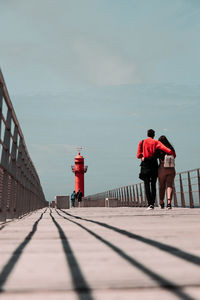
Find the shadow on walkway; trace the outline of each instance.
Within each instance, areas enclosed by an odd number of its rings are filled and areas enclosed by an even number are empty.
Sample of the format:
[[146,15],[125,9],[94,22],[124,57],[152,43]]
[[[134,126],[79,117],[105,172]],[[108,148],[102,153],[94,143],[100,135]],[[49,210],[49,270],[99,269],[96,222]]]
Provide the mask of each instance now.
[[[181,299],[186,300],[196,300],[187,294],[182,291],[181,287],[180,287],[176,285],[172,282],[159,275],[142,264],[127,254],[122,250],[113,244],[103,238],[97,234],[81,224],[62,215],[56,210],[57,214],[63,218],[75,224],[83,229],[100,241],[106,245],[114,251],[121,257],[125,259],[127,261],[132,265],[137,268],[148,276],[159,284],[159,286],[166,289]],[[82,219],[82,218],[77,217],[77,218]]]
[[25,238],[23,242],[16,248],[11,257],[7,263],[4,267],[0,274],[0,292],[3,292],[3,287],[7,280],[14,267],[22,254],[24,250],[24,249],[31,240],[33,236],[37,230],[37,227],[39,222],[42,218],[46,210],[41,214],[41,215],[37,221],[35,222],[31,231]]
[[78,219],[96,224],[124,235],[130,238],[134,239],[152,246],[158,248],[158,249],[166,252],[177,257],[185,260],[196,265],[200,265],[200,257],[186,252],[178,248],[153,240],[141,236],[127,231],[110,225],[105,223],[88,219],[76,216],[66,212],[65,211],[61,209],[60,211],[61,211],[67,215],[72,217]]
[[73,282],[74,288],[80,300],[93,300],[93,298],[91,294],[91,289],[85,279],[83,275],[79,265],[75,257],[65,234],[61,227],[55,219],[52,214],[52,210],[50,210],[50,215],[52,219],[53,222],[57,228],[59,233],[62,244],[66,259],[70,269]]

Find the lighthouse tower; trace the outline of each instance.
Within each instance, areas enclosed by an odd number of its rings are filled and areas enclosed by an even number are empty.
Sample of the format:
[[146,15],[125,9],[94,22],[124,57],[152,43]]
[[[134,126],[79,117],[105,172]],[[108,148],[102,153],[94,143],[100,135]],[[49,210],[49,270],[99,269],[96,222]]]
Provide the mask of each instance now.
[[82,193],[82,194],[84,198],[84,174],[85,172],[86,174],[88,166],[84,166],[84,158],[79,152],[77,156],[75,158],[75,165],[71,166],[72,170],[72,171],[75,175],[75,193],[77,193],[79,188]]

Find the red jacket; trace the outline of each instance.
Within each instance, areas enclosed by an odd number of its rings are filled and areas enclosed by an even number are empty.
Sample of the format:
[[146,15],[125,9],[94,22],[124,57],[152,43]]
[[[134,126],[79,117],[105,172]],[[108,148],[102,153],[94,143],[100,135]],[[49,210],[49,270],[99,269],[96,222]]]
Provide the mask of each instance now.
[[143,143],[143,149],[141,149],[141,147],[142,141],[140,141],[137,152],[137,157],[138,159],[143,157],[145,158],[153,156],[153,155],[157,149],[159,149],[163,151],[176,157],[176,156],[175,152],[165,146],[159,141],[153,139],[149,137],[150,138],[145,139]]

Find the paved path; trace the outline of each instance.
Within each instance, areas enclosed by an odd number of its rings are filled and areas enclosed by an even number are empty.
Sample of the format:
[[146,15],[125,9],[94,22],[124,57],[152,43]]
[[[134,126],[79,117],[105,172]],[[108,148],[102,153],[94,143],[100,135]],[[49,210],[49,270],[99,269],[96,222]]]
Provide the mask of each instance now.
[[179,208],[168,211],[157,208],[153,211],[147,211],[143,208],[77,208],[62,211],[58,210],[43,209],[33,213],[19,220],[15,220],[0,227],[0,288],[2,292],[0,296],[1,300],[47,299],[52,300],[133,300],[141,299],[150,300],[169,300],[174,299],[195,300],[200,299],[200,209],[184,209]]

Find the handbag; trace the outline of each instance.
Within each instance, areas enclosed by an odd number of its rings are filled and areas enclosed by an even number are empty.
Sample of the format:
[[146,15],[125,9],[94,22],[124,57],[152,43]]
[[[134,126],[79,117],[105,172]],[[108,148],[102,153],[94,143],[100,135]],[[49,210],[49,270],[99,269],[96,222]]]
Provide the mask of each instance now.
[[[144,181],[147,177],[151,171],[151,170],[150,166],[149,161],[144,160],[144,161],[141,162],[140,167],[141,167],[140,169],[139,178]],[[144,140],[142,140],[141,147],[141,151],[143,154],[143,144]]]
[[[146,178],[153,174],[157,176],[158,169],[157,160],[157,152],[155,152],[153,156],[148,158],[146,158],[141,162],[140,167],[141,167],[140,169],[139,178],[144,181]],[[141,152],[143,152],[143,145],[144,139],[141,144]]]
[[141,167],[139,175],[139,178],[144,181],[151,173],[151,169],[149,165],[149,164],[144,161],[142,161],[140,165]]
[[164,168],[174,168],[175,166],[175,159],[173,155],[168,155],[166,154],[164,158]]

